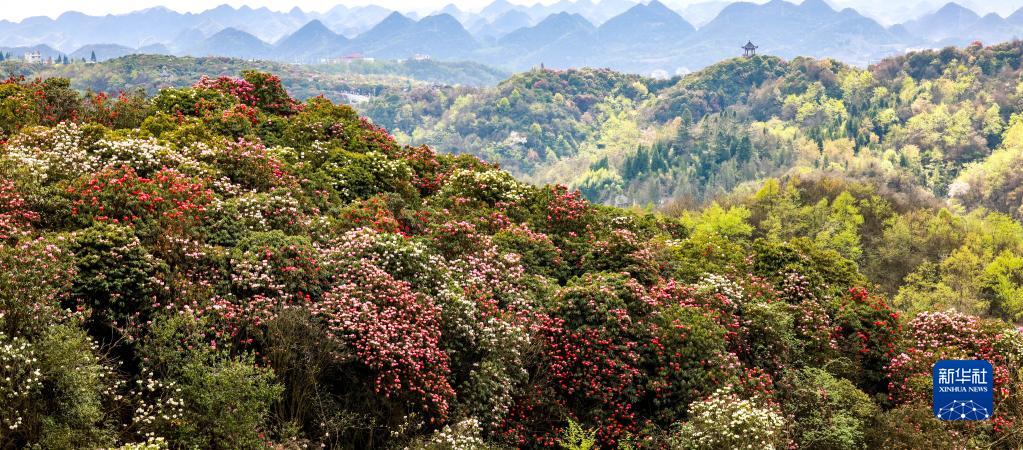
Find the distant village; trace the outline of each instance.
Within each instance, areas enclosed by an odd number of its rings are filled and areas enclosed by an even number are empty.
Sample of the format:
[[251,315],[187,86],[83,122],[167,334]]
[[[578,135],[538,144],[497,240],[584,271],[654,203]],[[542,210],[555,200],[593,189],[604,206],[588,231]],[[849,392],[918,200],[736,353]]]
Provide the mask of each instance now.
[[[55,58],[52,56],[45,57],[37,50],[23,54],[21,58],[26,64],[46,64],[50,65],[61,64],[84,63],[90,64],[98,62],[94,50],[91,54],[89,60],[83,57],[79,60],[71,59],[66,55],[59,55]],[[6,53],[0,52],[0,62],[17,59],[9,52]]]
[[[43,57],[39,50],[34,50],[21,55],[20,59],[30,64],[69,64],[77,62],[83,62],[88,64],[92,64],[96,62],[96,52],[94,51],[90,54],[89,58],[73,59],[64,54],[56,57],[50,56]],[[10,60],[16,60],[17,58],[9,52],[4,53],[0,51],[0,62]]]

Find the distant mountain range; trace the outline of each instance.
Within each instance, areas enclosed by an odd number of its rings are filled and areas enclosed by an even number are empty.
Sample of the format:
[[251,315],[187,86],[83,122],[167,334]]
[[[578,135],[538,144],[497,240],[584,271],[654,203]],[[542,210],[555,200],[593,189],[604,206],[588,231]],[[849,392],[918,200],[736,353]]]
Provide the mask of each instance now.
[[120,15],[90,16],[72,11],[55,18],[35,17],[18,22],[0,21],[0,51],[16,56],[38,50],[44,58],[67,55],[77,60],[95,55],[100,60],[136,53],[231,57],[307,63],[343,58],[368,57],[386,59],[427,58],[474,61],[510,70],[521,70],[542,64],[551,67],[593,66],[646,74],[669,75],[694,70],[741,52],[738,48],[749,40],[760,46],[760,52],[785,57],[804,56],[829,57],[860,65],[911,49],[966,44],[976,40],[991,44],[1023,36],[1023,8],[1005,16],[990,11],[983,15],[966,6],[952,2],[912,16],[910,20],[888,25],[848,7],[839,10],[835,5],[857,4],[872,12],[920,9],[935,0],[898,1],[866,0],[805,0],[798,4],[777,0],[764,3],[712,1],[684,5],[656,0],[641,4],[631,0],[561,0],[555,4],[525,6],[497,0],[477,12],[467,12],[452,4],[422,17],[374,6],[348,7],[341,5],[320,14],[295,8],[286,12],[223,5],[200,13],[180,13],[160,7]]

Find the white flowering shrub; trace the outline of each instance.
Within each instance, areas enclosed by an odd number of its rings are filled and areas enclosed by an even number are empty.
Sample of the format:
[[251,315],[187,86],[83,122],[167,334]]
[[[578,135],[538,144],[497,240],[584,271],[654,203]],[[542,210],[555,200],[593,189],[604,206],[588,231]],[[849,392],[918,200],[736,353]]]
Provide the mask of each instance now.
[[294,197],[290,191],[281,189],[264,193],[246,192],[222,201],[216,201],[208,211],[209,220],[206,225],[206,233],[210,241],[220,245],[233,245],[247,233],[279,230],[292,234],[300,234],[308,229],[314,218],[307,214],[300,201]]
[[781,413],[774,408],[761,406],[753,399],[743,399],[726,387],[714,392],[709,398],[690,404],[688,423],[684,423],[671,438],[671,447],[679,449],[708,450],[746,449],[753,450],[771,450],[784,447],[784,438],[783,433],[785,421]]
[[453,424],[446,425],[421,441],[417,442],[405,447],[405,450],[481,450],[489,447],[482,437],[482,429],[479,420],[470,417]]
[[153,138],[149,139],[103,140],[97,141],[93,154],[101,165],[114,167],[127,166],[132,168],[141,175],[147,176],[172,163],[164,158],[170,154],[169,149],[158,142]]
[[331,186],[343,200],[349,201],[361,198],[366,198],[387,190],[410,193],[412,189],[411,182],[412,171],[406,162],[400,160],[390,159],[378,152],[359,153],[343,151],[332,155],[328,161],[320,167],[320,171],[330,182]]
[[724,276],[716,274],[705,274],[697,285],[698,291],[715,294],[721,294],[728,298],[733,304],[742,305],[745,298],[745,293],[742,286]]
[[52,183],[60,180],[71,179],[95,171],[103,166],[100,157],[87,151],[84,144],[85,137],[81,128],[76,123],[66,122],[50,128],[33,128],[26,130],[12,140],[6,150],[6,157],[17,165],[26,168],[33,177],[41,183]]
[[377,178],[386,180],[391,179],[407,178],[411,176],[411,170],[403,160],[389,158],[385,155],[376,151],[365,153],[367,157],[366,165]]
[[97,358],[98,345],[90,340],[85,332],[75,327],[54,324],[43,335],[26,339],[0,333],[0,439],[0,448],[23,448],[30,443],[36,443],[41,448],[94,448],[109,441],[109,436],[101,427],[104,416],[103,404],[109,393],[105,388],[110,372]]
[[265,194],[251,194],[240,196],[237,200],[240,215],[239,219],[243,220],[250,229],[256,231],[268,231],[272,229],[290,229],[300,228],[306,225],[310,220],[302,215],[301,206],[298,200],[293,197],[289,191],[280,190]]
[[436,293],[451,284],[450,277],[445,261],[431,251],[424,241],[407,238],[397,234],[378,232],[370,228],[359,228],[348,232],[321,249],[321,260],[324,265],[334,270],[360,260],[367,260],[391,274],[396,279],[409,282],[414,289],[425,292]]
[[127,394],[133,405],[132,423],[140,429],[146,430],[159,429],[163,427],[169,427],[180,426],[183,419],[184,401],[181,397],[181,389],[176,386],[176,382],[157,379],[152,371],[147,371],[142,378],[135,380],[135,385]]
[[443,302],[444,343],[451,357],[453,367],[467,372],[462,381],[455,386],[460,395],[454,409],[461,414],[478,417],[485,429],[496,430],[509,413],[514,401],[514,393],[527,382],[529,375],[525,369],[532,341],[526,324],[518,322],[511,315],[496,316],[491,312],[485,312],[471,299],[460,295]]
[[0,445],[6,449],[7,437],[13,435],[22,427],[31,406],[32,398],[42,387],[42,376],[39,362],[34,346],[24,339],[10,336],[0,332],[0,400],[2,404],[0,411]]
[[128,443],[112,449],[113,450],[164,450],[169,448],[167,441],[161,437],[149,437],[144,442]]
[[450,175],[440,193],[441,198],[462,199],[472,199],[491,204],[502,202],[515,202],[523,199],[526,189],[525,185],[517,181],[509,173],[498,170],[479,171],[462,169],[458,169]]
[[486,431],[496,429],[507,416],[514,401],[514,393],[526,383],[529,374],[524,370],[532,342],[530,331],[522,317],[534,308],[523,279],[525,275],[517,254],[501,252],[488,236],[474,236],[475,248],[445,262],[454,281],[454,288],[438,296],[443,306],[445,345],[452,357],[453,367],[467,369],[467,374],[456,388],[460,392],[456,409],[462,414],[478,418]]

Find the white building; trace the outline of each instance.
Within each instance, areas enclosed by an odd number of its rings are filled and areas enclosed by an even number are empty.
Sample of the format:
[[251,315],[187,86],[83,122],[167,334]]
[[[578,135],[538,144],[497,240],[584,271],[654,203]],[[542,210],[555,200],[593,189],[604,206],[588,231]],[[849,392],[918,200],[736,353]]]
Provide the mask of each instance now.
[[38,63],[42,63],[42,57],[39,51],[35,51],[24,54],[24,58],[25,62],[31,64]]

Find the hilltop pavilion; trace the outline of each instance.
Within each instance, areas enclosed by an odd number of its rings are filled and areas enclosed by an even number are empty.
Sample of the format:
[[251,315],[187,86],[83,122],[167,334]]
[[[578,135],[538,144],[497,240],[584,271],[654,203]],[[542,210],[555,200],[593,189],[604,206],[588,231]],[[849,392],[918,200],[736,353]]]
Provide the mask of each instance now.
[[758,46],[754,45],[751,41],[747,41],[749,42],[744,46],[742,48],[744,51],[744,56],[747,57],[751,57],[756,55],[756,51],[758,48]]

